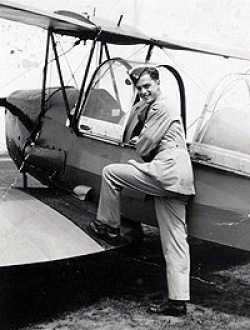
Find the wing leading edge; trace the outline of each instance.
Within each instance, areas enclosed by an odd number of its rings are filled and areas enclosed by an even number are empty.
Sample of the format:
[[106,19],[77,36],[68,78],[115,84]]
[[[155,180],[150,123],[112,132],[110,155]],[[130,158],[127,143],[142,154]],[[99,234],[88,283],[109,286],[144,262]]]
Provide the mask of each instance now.
[[93,39],[98,35],[98,40],[104,41],[110,43],[124,45],[142,44],[153,45],[167,49],[188,51],[220,56],[228,58],[233,58],[243,60],[250,60],[250,51],[241,49],[229,49],[207,44],[175,40],[165,37],[158,39],[153,38],[144,34],[134,27],[122,24],[118,26],[113,22],[101,19],[98,19],[94,17],[90,20],[78,14],[66,11],[59,11],[55,13],[34,8],[18,4],[4,0],[0,0],[0,18],[1,18],[39,27],[47,30],[50,29],[56,33],[63,35],[67,35],[77,37],[85,40],[89,39]]
[[18,22],[39,27],[47,30],[50,29],[56,33],[63,35],[67,35],[87,40],[88,39],[94,39],[98,33],[99,35],[99,40],[104,40],[108,43],[121,44],[134,44],[143,43],[147,44],[150,43],[150,39],[145,35],[141,33],[136,29],[127,26],[119,27],[110,22],[103,27],[95,24],[82,16],[77,14],[73,15],[67,15],[70,12],[64,11],[65,15],[61,14],[63,11],[56,13],[25,6],[8,1],[0,1],[0,18],[1,18]]
[[155,40],[155,44],[157,44],[161,47],[169,49],[177,50],[181,50],[201,53],[211,55],[221,56],[227,58],[232,58],[249,61],[250,59],[250,48],[249,50],[237,49],[238,48],[233,49],[222,47],[215,45],[203,43],[195,42],[189,42],[180,40],[176,40],[168,38],[163,37],[161,40]]

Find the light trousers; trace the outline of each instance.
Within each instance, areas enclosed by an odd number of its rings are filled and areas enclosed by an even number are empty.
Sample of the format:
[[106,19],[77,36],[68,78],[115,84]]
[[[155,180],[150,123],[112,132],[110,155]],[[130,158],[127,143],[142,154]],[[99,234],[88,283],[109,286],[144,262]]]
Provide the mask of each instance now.
[[106,166],[103,170],[102,183],[99,203],[97,215],[97,219],[104,223],[117,228],[120,226],[120,194],[122,189],[126,187],[132,189],[154,196],[156,215],[160,231],[161,242],[163,254],[166,262],[166,270],[169,299],[178,300],[190,300],[190,259],[189,246],[187,240],[187,234],[185,217],[185,213],[186,202],[183,196],[165,190],[150,176],[145,174],[131,164],[113,164]]

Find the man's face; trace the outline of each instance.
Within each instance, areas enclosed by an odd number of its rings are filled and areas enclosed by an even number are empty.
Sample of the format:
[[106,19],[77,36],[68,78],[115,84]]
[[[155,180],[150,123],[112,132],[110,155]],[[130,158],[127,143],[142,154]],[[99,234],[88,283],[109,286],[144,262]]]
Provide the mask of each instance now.
[[142,75],[136,84],[136,87],[138,91],[140,98],[144,101],[149,104],[155,101],[158,96],[159,96],[160,92],[160,87],[159,80],[153,80],[148,73],[146,73]]

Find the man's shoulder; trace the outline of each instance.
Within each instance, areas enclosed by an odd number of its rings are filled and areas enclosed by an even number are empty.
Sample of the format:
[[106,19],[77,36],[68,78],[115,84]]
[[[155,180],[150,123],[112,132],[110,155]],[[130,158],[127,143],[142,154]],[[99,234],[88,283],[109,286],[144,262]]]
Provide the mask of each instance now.
[[167,104],[165,102],[161,101],[157,102],[156,102],[152,105],[151,109],[155,111],[158,110],[164,110],[164,111],[168,109]]
[[151,108],[152,109],[152,113],[157,113],[157,117],[163,117],[161,116],[172,118],[170,119],[175,120],[180,119],[180,112],[177,107],[170,106],[164,98],[161,98],[154,103]]
[[156,100],[152,105],[151,107],[152,111],[163,112],[168,112],[168,106],[166,100],[163,98],[159,98],[161,99]]
[[151,108],[154,110],[166,110],[167,108],[167,103],[168,105],[166,97],[162,96],[159,97],[152,103]]

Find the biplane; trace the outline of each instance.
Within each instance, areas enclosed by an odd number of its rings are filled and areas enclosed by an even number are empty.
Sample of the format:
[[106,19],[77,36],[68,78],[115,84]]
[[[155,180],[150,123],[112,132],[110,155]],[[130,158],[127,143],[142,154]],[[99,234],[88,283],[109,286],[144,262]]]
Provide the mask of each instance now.
[[[86,228],[89,221],[93,219],[100,186],[102,169],[105,165],[137,158],[134,147],[129,142],[136,124],[130,120],[131,109],[137,98],[136,92],[129,79],[128,70],[140,63],[120,57],[111,57],[112,46],[119,46],[119,54],[125,46],[144,45],[146,50],[143,63],[154,63],[159,69],[164,93],[175,96],[169,101],[179,107],[185,129],[188,114],[186,109],[185,86],[181,75],[175,67],[166,63],[155,64],[153,54],[156,49],[167,49],[211,55],[250,61],[249,52],[221,48],[209,45],[168,39],[156,39],[122,23],[121,19],[116,23],[67,11],[48,12],[5,1],[0,1],[0,18],[39,27],[47,31],[47,39],[41,89],[17,90],[1,100],[1,106],[6,108],[6,139],[9,155],[23,175],[23,189],[11,189],[9,196],[0,206],[1,222],[0,231],[1,239],[0,266],[58,260],[98,253],[114,248],[92,237]],[[245,73],[226,76],[208,96],[192,141],[188,145],[195,173],[196,196],[189,205],[188,214],[189,234],[195,237],[250,251],[250,152],[248,123],[250,87],[249,74]],[[79,88],[69,85],[65,81],[56,36],[67,36],[75,39],[74,45],[85,47],[90,44],[86,61],[82,66],[81,84]],[[131,191],[124,191],[122,197],[122,216],[135,224],[139,222],[153,226],[157,226],[151,197]],[[59,82],[57,86],[48,86],[49,69],[53,63]],[[29,188],[28,174],[44,185],[40,188]],[[241,100],[239,105],[234,99]]]

